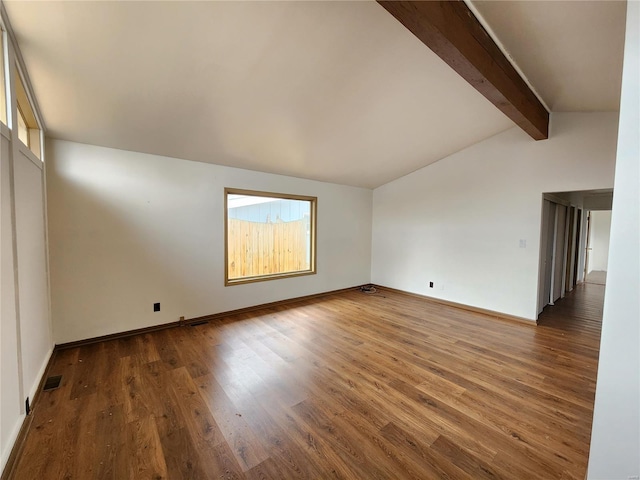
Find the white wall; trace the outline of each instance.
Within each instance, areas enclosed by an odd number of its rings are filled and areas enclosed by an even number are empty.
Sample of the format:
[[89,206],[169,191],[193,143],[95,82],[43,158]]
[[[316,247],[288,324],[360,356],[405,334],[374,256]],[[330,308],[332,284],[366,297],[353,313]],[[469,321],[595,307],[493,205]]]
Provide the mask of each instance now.
[[[55,342],[62,343],[176,321],[182,316],[191,318],[289,298],[360,285],[370,281],[371,235],[371,190],[362,189],[151,155],[48,139],[47,174],[52,311]],[[223,192],[224,187],[229,187],[318,196],[317,271],[314,275],[224,287]],[[161,312],[153,313],[153,302],[161,302]]]
[[[613,113],[553,114],[550,139],[536,142],[516,127],[470,147],[402,178],[374,190],[372,277],[374,283],[534,320],[537,315],[537,299],[541,217],[543,192],[612,188],[616,143],[617,115]],[[520,249],[520,240],[526,241],[526,247]],[[435,288],[429,288],[429,281],[435,282]]]
[[607,267],[609,250],[611,219],[611,211],[592,211],[591,215],[590,234],[589,243],[591,250],[589,253],[589,260],[588,271],[607,271]]
[[608,267],[593,424],[588,472],[588,478],[594,480],[625,480],[640,477],[640,212],[640,66],[638,60],[640,48],[640,3],[631,0],[627,5],[627,25],[621,99],[620,119]]

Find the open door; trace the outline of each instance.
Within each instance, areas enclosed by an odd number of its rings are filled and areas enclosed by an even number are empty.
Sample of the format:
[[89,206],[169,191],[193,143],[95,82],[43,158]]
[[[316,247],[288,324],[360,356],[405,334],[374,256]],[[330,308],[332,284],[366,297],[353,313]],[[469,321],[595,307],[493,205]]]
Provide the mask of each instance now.
[[611,210],[590,211],[590,224],[588,242],[588,249],[587,274],[584,280],[588,283],[606,284],[606,274],[608,267],[609,240],[611,221]]
[[556,204],[544,198],[543,203],[542,220],[541,243],[540,282],[538,304],[538,314],[541,313],[545,306],[549,304],[549,300],[551,295],[551,278],[554,246],[553,237],[555,229],[555,212]]
[[[587,274],[591,274],[589,282],[603,283],[606,276],[606,263],[608,251],[608,231],[610,227],[610,214],[613,196],[613,189],[590,190],[542,193],[542,198],[538,298],[538,315],[542,312],[546,305],[550,305],[570,292],[582,281],[587,281]],[[594,214],[601,225],[600,233],[594,239]],[[596,240],[602,254],[597,254],[593,249]]]
[[576,276],[571,273],[576,264],[573,260],[575,252],[574,248],[576,233],[575,219],[576,213],[575,208],[557,203],[548,199],[544,199],[542,213],[541,247],[538,307],[538,314],[548,305],[553,305],[555,301],[565,296],[565,292],[572,290],[571,284]]
[[554,239],[553,262],[553,273],[551,277],[552,281],[552,296],[549,303],[553,305],[555,301],[564,296],[564,266],[566,259],[565,255],[566,239],[567,206],[556,204],[556,213]]
[[571,283],[572,288],[575,288],[577,284],[580,258],[580,234],[582,230],[582,209],[578,208],[576,211],[576,223],[574,239],[573,270],[572,282]]

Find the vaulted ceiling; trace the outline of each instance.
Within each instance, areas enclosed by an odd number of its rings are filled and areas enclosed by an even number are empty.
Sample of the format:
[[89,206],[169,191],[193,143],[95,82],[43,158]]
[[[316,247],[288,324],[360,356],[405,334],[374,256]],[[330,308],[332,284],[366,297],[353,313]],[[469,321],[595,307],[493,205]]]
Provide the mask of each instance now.
[[[13,2],[4,2],[29,72],[49,136],[60,139],[371,188],[386,183],[513,126],[511,122],[376,2],[155,2],[83,1]],[[485,1],[471,4],[551,111],[617,110],[620,90],[625,8],[624,2],[571,1],[567,2]]]

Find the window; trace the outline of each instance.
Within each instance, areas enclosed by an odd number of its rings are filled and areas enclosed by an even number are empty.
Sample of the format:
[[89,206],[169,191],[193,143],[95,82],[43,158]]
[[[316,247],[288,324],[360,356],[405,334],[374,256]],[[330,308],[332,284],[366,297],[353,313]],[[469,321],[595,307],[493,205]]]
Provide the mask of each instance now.
[[33,109],[22,80],[22,79],[16,67],[15,79],[18,116],[17,122],[19,139],[26,145],[37,158],[41,159],[40,136],[40,129]]
[[316,259],[315,250],[317,197],[313,197],[252,191],[227,188],[225,192],[225,285],[229,285],[316,273]]
[[25,145],[29,146],[29,130],[27,126],[26,121],[22,112],[18,107],[18,134],[19,138]]
[[6,125],[8,124],[7,119],[7,102],[6,91],[5,68],[5,53],[4,46],[5,42],[4,37],[4,30],[0,29],[0,121]]

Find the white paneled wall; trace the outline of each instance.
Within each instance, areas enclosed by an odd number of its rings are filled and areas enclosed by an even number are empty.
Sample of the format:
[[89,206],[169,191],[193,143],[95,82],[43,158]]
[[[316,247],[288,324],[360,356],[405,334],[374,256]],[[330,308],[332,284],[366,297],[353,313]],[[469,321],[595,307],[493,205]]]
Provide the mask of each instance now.
[[[0,470],[3,470],[25,416],[25,400],[33,398],[52,352],[53,341],[49,310],[48,277],[46,235],[44,173],[44,165],[18,138],[17,128],[11,130],[10,125],[0,124],[0,292]],[[14,78],[17,59],[13,41],[7,35],[8,61],[7,79]],[[16,118],[16,104],[13,84],[10,88],[9,118]],[[3,26],[8,26],[3,17]]]

